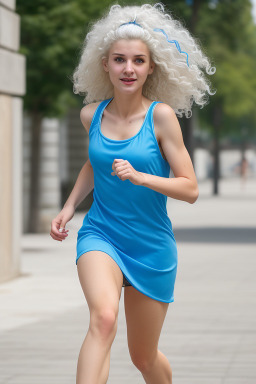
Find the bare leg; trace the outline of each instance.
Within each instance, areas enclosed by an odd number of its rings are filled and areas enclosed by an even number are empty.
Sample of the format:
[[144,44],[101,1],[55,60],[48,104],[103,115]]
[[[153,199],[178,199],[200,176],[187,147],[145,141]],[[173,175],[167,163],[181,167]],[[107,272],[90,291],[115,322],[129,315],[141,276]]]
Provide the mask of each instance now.
[[101,383],[107,383],[108,375],[109,377],[110,361],[111,353],[111,349],[110,349],[107,355],[103,364],[101,377],[99,381]]
[[169,362],[165,355],[160,351],[158,349],[158,343],[160,334],[167,311],[169,303],[166,303],[154,300],[143,294],[133,287],[126,287],[124,293],[125,312],[126,316],[127,329],[128,345],[131,358],[134,364],[140,371],[144,379],[147,384],[172,384],[172,370]]
[[110,363],[110,349],[109,351],[102,345],[97,345],[97,338],[95,341],[93,336],[90,335],[90,331],[88,331],[84,341],[81,348],[78,360],[77,369],[77,384],[90,383],[97,383],[101,384],[106,383],[109,375]]
[[76,384],[106,384],[109,373],[110,355],[110,351],[117,329],[118,314],[123,278],[122,272],[116,262],[110,256],[103,252],[99,251],[91,251],[82,255],[78,260],[77,265],[79,278],[90,312],[90,322],[87,334],[81,348],[78,360],[77,371]]
[[159,350],[158,349],[157,354],[155,361],[150,365],[148,371],[142,372],[144,371],[141,372],[147,384],[153,384],[158,383],[165,384],[172,384],[172,370],[169,362],[165,355]]

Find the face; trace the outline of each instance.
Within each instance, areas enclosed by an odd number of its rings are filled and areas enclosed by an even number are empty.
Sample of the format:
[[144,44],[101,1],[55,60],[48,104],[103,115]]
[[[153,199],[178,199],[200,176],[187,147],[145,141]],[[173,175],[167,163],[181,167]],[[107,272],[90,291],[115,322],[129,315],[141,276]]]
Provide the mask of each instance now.
[[146,44],[142,41],[137,39],[129,40],[121,39],[112,44],[111,49],[110,47],[108,58],[103,58],[103,67],[105,71],[109,73],[110,79],[114,87],[122,92],[132,93],[142,87],[146,80],[148,75],[153,72],[155,64],[151,59],[149,50]]

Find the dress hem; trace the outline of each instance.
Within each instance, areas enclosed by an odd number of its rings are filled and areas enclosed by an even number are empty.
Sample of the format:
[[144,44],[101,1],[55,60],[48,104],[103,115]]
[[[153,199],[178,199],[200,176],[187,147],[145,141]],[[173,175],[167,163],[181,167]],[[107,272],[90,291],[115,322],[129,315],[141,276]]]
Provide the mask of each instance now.
[[[76,259],[76,264],[77,266],[77,262],[80,257],[87,252],[94,251],[100,251],[105,253],[109,255],[116,263],[119,267],[122,272],[126,277],[126,275],[123,270],[119,264],[111,254],[105,251],[100,250],[102,249],[98,249],[92,248],[94,249],[89,249],[79,254],[78,255]],[[134,288],[146,296],[154,300],[167,303],[171,303],[174,302],[174,299],[170,300],[166,300],[154,297],[155,296],[150,296],[150,295],[144,292],[140,289],[137,288],[134,283],[127,279]],[[123,285],[122,288],[125,288]]]

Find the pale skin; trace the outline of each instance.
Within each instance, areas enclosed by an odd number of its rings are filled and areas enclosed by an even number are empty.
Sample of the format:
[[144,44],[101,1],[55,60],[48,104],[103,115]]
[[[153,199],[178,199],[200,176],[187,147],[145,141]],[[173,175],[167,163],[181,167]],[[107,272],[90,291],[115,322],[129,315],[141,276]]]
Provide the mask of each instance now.
[[[77,264],[78,275],[90,312],[90,325],[78,357],[76,384],[101,384],[106,383],[109,375],[111,346],[116,335],[118,314],[123,280],[122,271],[113,259],[105,253],[100,251],[90,251],[79,257]],[[114,89],[114,97],[110,104],[105,108],[102,118],[101,130],[104,135],[115,140],[121,140],[134,136],[140,128],[148,108],[152,101],[142,96],[142,87],[148,76],[153,74],[155,65],[150,58],[150,53],[145,43],[139,40],[119,40],[111,46],[108,56],[102,60],[103,69],[108,73]],[[172,198],[192,203],[196,202],[198,195],[198,186],[192,163],[183,141],[181,129],[173,109],[168,105],[160,103],[155,106],[153,117],[156,137],[163,157],[167,160],[174,174],[174,178],[166,178],[139,172],[125,159],[113,159],[111,176],[124,180],[129,179],[134,185],[142,185],[164,194]],[[168,309],[169,303],[154,300],[138,291],[132,286],[124,287],[124,301],[129,352],[133,363],[141,373],[146,383],[151,384],[172,384],[172,370],[168,359],[158,348],[158,342],[165,317]],[[58,241],[64,240],[68,235],[65,225],[73,216],[76,208],[93,188],[93,169],[88,159],[81,170],[75,185],[68,199],[59,215],[52,221],[51,234],[52,238]],[[88,134],[93,115],[99,103],[94,103],[85,106],[81,111],[80,118]],[[136,80],[128,85],[123,83],[122,78],[132,78]]]

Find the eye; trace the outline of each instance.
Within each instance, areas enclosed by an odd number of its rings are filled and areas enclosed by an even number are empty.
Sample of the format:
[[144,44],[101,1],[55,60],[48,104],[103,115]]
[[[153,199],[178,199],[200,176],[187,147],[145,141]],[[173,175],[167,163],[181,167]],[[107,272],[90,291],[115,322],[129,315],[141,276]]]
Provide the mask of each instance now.
[[123,58],[121,57],[116,57],[114,60],[117,62],[122,62],[123,60]]
[[144,63],[144,60],[140,58],[136,59],[136,61],[139,61],[139,63]]

